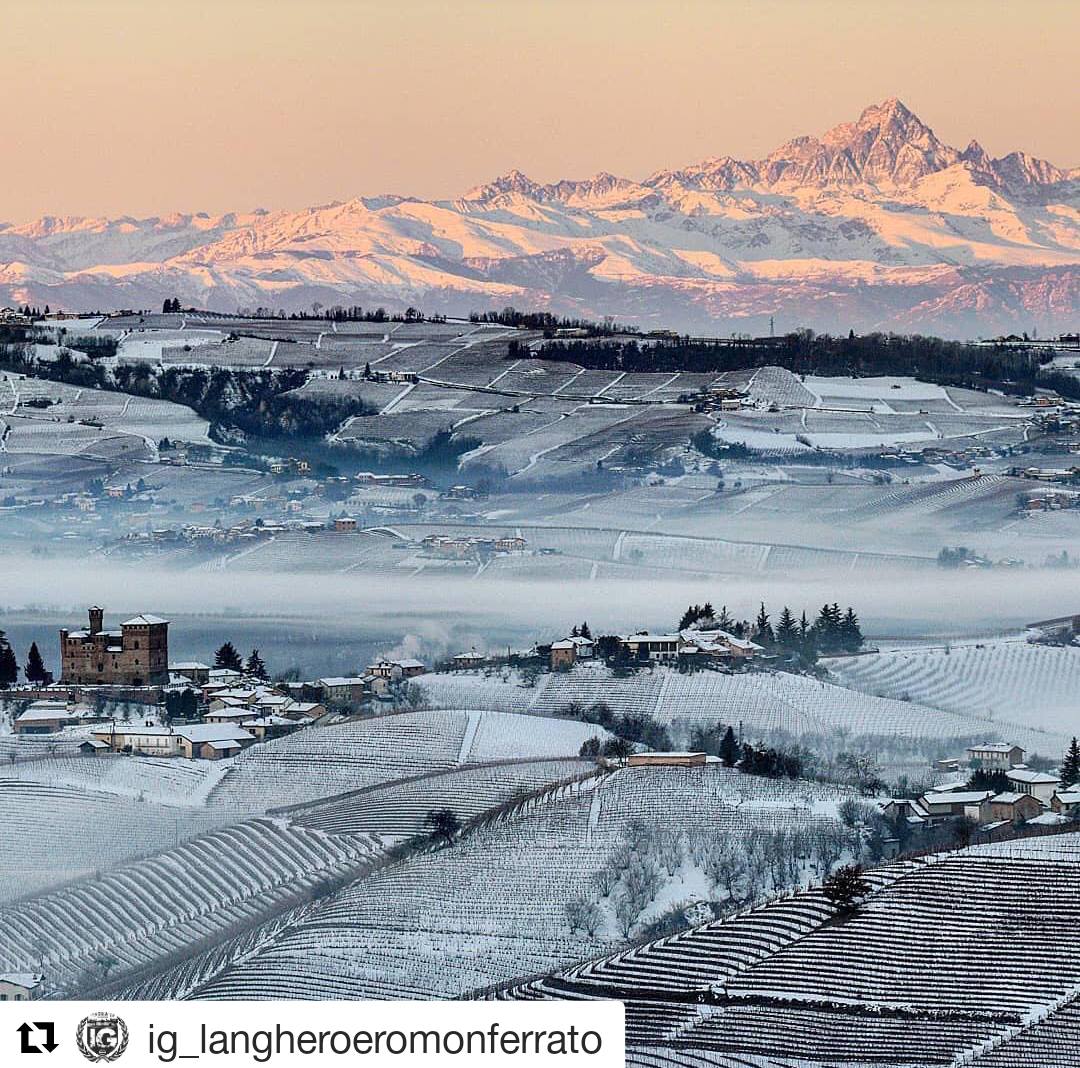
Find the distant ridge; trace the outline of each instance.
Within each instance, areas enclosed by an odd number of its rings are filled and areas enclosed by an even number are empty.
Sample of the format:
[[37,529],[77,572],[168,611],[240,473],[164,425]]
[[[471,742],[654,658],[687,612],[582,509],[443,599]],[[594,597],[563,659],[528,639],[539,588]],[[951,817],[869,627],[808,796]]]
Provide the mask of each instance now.
[[712,332],[763,331],[772,316],[780,328],[915,330],[970,337],[1033,328],[1044,334],[1075,328],[1080,302],[1080,174],[1018,151],[994,159],[973,139],[962,151],[946,144],[900,100],[891,97],[819,136],[798,136],[758,161],[719,156],[637,181],[603,172],[586,179],[538,184],[516,168],[451,200],[428,201],[391,195],[364,197],[298,211],[179,214],[144,219],[45,217],[23,225],[0,224],[0,304],[28,303],[68,308],[157,307],[167,296],[222,312],[261,306],[294,310],[344,303],[413,305],[454,314],[508,304]]

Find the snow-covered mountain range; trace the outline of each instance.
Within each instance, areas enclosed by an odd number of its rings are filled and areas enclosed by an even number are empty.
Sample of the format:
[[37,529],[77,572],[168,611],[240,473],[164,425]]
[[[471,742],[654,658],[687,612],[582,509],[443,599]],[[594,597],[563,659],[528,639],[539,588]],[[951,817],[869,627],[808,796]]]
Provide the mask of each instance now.
[[0,224],[0,304],[29,303],[74,309],[157,306],[166,297],[224,312],[259,306],[292,310],[345,302],[458,313],[507,305],[717,333],[762,332],[774,316],[777,331],[804,325],[820,330],[887,328],[969,337],[1036,328],[1041,335],[1076,328],[1080,302],[1080,169],[1066,171],[1020,152],[992,159],[975,140],[962,150],[950,147],[897,99],[889,99],[819,137],[796,137],[760,161],[721,156],[635,181],[602,172],[586,180],[539,184],[515,170],[452,200],[428,201],[397,196],[363,197],[305,210],[154,218],[44,218],[22,226]]

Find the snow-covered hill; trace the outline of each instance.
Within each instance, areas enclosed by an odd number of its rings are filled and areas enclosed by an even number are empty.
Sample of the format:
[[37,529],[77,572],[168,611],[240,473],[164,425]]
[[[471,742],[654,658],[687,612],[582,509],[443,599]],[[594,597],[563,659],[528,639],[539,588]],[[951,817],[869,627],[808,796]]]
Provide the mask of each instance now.
[[1080,170],[1066,171],[1018,151],[994,160],[974,140],[962,151],[946,145],[899,101],[892,98],[821,136],[796,138],[759,161],[722,156],[636,181],[601,173],[587,180],[539,184],[515,170],[456,199],[431,202],[394,196],[364,197],[305,210],[135,219],[44,218],[23,226],[0,225],[0,303],[27,302],[72,308],[155,306],[166,296],[221,311],[260,306],[293,310],[319,303],[410,304],[453,313],[508,304],[715,332],[761,331],[775,315],[777,327],[910,329],[966,336],[1037,327],[1043,334],[1072,327],[1080,301]]

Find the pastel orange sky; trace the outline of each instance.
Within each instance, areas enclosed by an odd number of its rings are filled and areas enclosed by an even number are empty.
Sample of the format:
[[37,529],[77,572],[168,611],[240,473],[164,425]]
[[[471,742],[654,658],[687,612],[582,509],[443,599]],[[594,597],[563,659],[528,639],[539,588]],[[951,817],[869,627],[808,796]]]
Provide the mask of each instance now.
[[298,207],[389,191],[426,197],[450,197],[515,166],[539,180],[586,176],[602,169],[635,178],[712,155],[761,156],[794,135],[818,132],[896,94],[947,141],[962,147],[974,136],[994,155],[1021,148],[1066,167],[1079,164],[1080,97],[1075,84],[1080,5],[1073,0],[802,0],[546,0],[443,0],[256,2],[252,0],[1,0],[6,44],[0,70],[0,95],[6,114],[0,220],[23,221],[41,214],[146,214]]

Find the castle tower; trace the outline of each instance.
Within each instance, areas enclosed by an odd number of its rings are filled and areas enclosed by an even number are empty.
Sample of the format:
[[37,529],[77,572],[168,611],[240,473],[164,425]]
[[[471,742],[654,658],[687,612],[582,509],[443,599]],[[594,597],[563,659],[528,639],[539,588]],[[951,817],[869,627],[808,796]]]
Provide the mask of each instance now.
[[103,608],[94,606],[89,609],[89,631],[91,635],[100,633],[103,629]]

